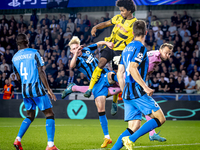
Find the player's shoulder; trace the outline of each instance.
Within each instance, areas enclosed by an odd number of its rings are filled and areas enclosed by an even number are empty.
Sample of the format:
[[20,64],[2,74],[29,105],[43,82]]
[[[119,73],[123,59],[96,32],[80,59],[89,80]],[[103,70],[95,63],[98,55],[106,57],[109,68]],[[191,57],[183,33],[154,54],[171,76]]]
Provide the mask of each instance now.
[[113,20],[115,20],[115,21],[123,19],[123,17],[119,14],[115,15],[112,19]]

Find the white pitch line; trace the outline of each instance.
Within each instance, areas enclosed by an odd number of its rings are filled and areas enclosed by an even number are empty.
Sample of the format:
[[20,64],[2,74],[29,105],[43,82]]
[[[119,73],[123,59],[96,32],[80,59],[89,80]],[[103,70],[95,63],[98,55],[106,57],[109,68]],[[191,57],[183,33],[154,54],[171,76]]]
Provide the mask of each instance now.
[[[165,147],[178,146],[187,146],[196,145],[200,145],[200,143],[192,143],[190,144],[175,144],[163,145],[159,145],[145,146],[136,146],[133,148],[146,148],[159,147]],[[108,148],[104,149],[106,148],[102,149],[83,149],[86,150],[108,150]],[[126,149],[124,147],[121,149]]]

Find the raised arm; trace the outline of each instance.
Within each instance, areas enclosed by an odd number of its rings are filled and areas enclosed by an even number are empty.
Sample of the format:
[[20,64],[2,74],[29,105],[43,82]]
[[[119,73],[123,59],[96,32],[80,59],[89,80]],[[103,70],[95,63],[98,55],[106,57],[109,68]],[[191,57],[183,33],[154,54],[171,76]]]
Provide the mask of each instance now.
[[107,45],[111,50],[113,48],[114,44],[112,42],[100,41],[96,43],[97,45],[97,47],[101,47],[103,45]]
[[93,27],[91,31],[92,36],[94,36],[95,38],[96,34],[97,29],[103,29],[112,25],[113,25],[111,22],[111,20],[108,20],[108,21],[100,23]]
[[120,64],[119,63],[118,68],[117,76],[121,91],[123,92],[123,90],[125,86],[125,82],[124,75],[125,69],[124,65]]

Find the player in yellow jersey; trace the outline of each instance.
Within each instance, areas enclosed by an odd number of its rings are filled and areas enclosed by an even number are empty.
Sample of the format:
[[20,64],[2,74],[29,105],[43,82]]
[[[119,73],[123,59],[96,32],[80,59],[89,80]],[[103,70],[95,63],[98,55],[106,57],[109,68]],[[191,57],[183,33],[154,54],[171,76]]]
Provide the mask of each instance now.
[[[101,57],[99,60],[98,66],[95,69],[92,75],[91,81],[90,82],[89,89],[85,92],[84,96],[86,97],[90,97],[91,95],[92,89],[98,80],[105,65],[115,57],[120,56],[124,48],[132,41],[134,37],[133,32],[133,25],[134,23],[137,19],[133,17],[133,14],[136,10],[136,6],[132,0],[117,0],[116,2],[116,6],[120,8],[119,9],[121,13],[118,15],[114,16],[111,20],[104,22],[101,23],[93,27],[91,31],[92,36],[96,36],[95,34],[97,30],[98,29],[102,29],[108,27],[112,25],[115,25],[110,36],[105,38],[105,41],[111,42],[115,43],[113,49],[111,49],[106,46],[101,50]],[[113,70],[117,70],[117,66],[113,64]]]

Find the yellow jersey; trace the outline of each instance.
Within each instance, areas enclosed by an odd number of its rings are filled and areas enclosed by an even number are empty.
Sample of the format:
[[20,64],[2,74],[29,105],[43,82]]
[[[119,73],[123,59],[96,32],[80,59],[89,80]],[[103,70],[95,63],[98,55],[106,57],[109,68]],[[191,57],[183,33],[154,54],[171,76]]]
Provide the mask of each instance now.
[[116,15],[111,19],[111,23],[115,25],[110,36],[111,37],[105,37],[105,39],[104,40],[108,42],[113,42],[114,44],[113,50],[116,51],[123,51],[126,46],[132,41],[134,37],[133,32],[133,26],[136,20],[138,19],[134,18],[133,18],[129,20],[125,19],[120,15]]

